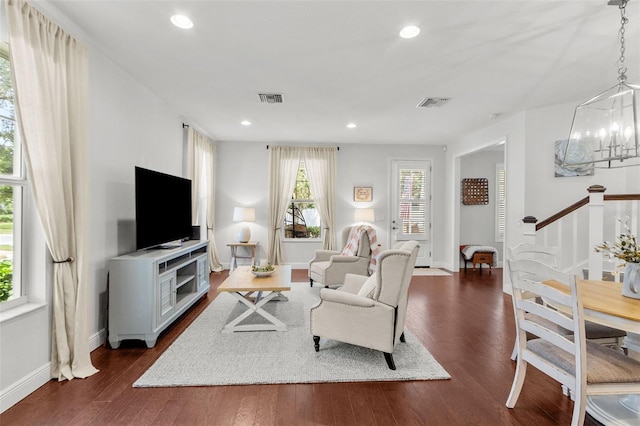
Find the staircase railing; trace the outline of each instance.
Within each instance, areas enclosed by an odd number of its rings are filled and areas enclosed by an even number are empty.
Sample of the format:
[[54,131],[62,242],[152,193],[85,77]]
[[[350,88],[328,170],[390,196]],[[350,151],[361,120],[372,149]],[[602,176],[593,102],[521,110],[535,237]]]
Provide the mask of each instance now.
[[539,223],[535,217],[528,216],[523,219],[525,240],[539,244],[558,247],[560,269],[577,273],[588,270],[588,279],[602,279],[604,273],[615,269],[615,264],[603,258],[602,253],[595,252],[594,247],[604,241],[614,241],[617,235],[623,232],[626,225],[637,236],[640,225],[640,194],[605,194],[606,188],[600,185],[593,185],[587,189],[589,195],[579,200]]

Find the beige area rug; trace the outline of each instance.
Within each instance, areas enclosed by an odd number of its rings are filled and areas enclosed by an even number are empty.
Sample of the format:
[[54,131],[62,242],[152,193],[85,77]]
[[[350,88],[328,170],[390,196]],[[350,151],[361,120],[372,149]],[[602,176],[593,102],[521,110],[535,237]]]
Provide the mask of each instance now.
[[[141,387],[207,386],[249,384],[344,382],[377,381],[429,380],[450,379],[450,375],[443,368],[412,334],[405,331],[406,343],[399,342],[393,354],[397,370],[393,371],[388,368],[381,352],[335,341],[320,340],[320,352],[315,352],[309,325],[309,309],[318,302],[320,287],[309,288],[308,283],[293,283],[291,292],[286,293],[289,301],[272,301],[266,304],[266,310],[284,322],[289,329],[285,332],[251,332],[221,333],[223,326],[244,311],[244,306],[229,294],[221,293],[132,386]],[[245,321],[263,322],[264,319],[254,314]]]
[[451,276],[452,274],[444,270],[436,268],[414,268],[413,274],[411,275],[416,276]]

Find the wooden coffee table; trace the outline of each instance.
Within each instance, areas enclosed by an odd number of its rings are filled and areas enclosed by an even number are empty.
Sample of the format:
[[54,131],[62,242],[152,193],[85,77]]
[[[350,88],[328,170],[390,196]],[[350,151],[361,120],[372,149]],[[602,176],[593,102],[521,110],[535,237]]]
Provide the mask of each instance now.
[[[264,304],[276,298],[287,301],[282,292],[291,290],[291,265],[277,265],[272,275],[268,277],[256,277],[251,272],[251,266],[240,266],[217,288],[217,292],[226,292],[233,296],[246,306],[247,310],[227,324],[221,332],[228,333],[242,331],[286,331],[287,327],[284,323],[263,309]],[[259,315],[267,320],[270,324],[252,324],[238,325],[244,320],[254,313]]]

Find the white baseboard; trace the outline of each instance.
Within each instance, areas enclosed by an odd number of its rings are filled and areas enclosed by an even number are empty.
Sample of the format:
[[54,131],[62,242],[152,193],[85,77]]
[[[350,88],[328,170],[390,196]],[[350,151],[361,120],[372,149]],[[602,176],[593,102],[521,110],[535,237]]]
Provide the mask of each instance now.
[[51,380],[51,366],[50,362],[45,364],[24,378],[2,390],[0,394],[0,412],[4,412],[37,389]]
[[[15,383],[0,391],[0,413],[5,411],[36,390],[51,380],[51,363],[49,362],[31,373]],[[106,329],[101,330],[89,337],[89,350],[92,351],[103,345],[106,338]]]

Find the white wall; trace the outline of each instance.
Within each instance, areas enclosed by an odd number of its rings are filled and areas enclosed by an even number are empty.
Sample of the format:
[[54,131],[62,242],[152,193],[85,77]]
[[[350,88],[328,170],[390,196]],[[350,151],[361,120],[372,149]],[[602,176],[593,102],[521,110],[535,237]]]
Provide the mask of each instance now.
[[[444,181],[444,153],[441,147],[412,145],[377,145],[360,144],[340,146],[337,156],[337,179],[336,226],[338,230],[354,222],[354,211],[357,205],[353,200],[353,186],[373,186],[373,201],[369,203],[358,203],[358,207],[374,208],[376,219],[374,226],[383,249],[389,247],[389,222],[390,160],[395,159],[431,159],[433,166],[433,266],[442,265],[444,257],[443,247],[444,235],[443,221]],[[250,224],[253,240],[261,242],[256,257],[264,259],[267,239],[267,205],[268,151],[265,144],[228,142],[216,142],[218,156],[216,200],[216,245],[222,264],[228,267],[230,252],[226,244],[236,240],[237,224],[232,222],[233,206],[251,206],[256,208],[256,222]],[[297,268],[306,268],[315,250],[322,247],[318,242],[297,242],[284,243],[284,255],[287,262]]]
[[101,55],[92,54],[90,64],[90,97],[91,183],[91,258],[90,269],[93,273],[92,287],[89,311],[98,314],[90,317],[89,329],[93,334],[104,328],[108,258],[135,251],[135,204],[134,169],[136,165],[170,174],[183,176],[183,133],[181,117],[170,110],[168,106]]
[[498,265],[502,267],[502,260],[504,259],[502,242],[496,242],[495,236],[496,202],[496,165],[504,162],[504,151],[481,151],[462,156],[460,163],[460,178],[484,178],[488,179],[489,202],[485,205],[466,205],[460,204],[460,240],[462,244],[477,244],[495,247],[498,252]]

